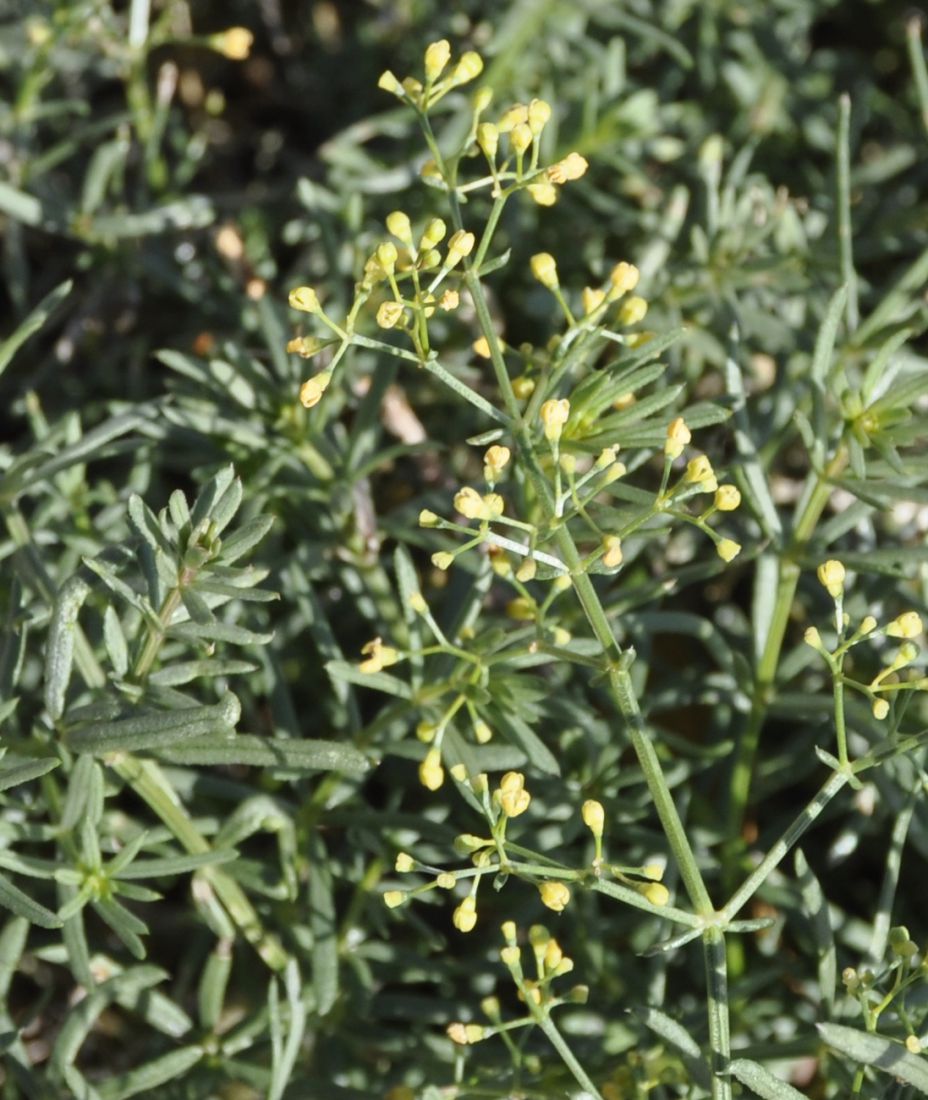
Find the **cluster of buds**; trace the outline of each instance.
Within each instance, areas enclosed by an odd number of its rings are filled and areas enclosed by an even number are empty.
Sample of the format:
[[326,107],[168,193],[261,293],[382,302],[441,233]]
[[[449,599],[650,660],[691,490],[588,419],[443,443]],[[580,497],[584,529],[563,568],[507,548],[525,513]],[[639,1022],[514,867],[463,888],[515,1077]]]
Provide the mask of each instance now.
[[[915,641],[925,631],[921,616],[915,611],[905,611],[880,630],[875,616],[866,615],[855,630],[847,636],[850,618],[842,609],[847,574],[843,563],[835,559],[831,559],[817,566],[817,578],[835,602],[838,635],[835,650],[828,650],[818,629],[812,625],[805,631],[804,640],[824,658],[835,676],[841,677],[847,685],[862,692],[868,697],[874,717],[878,720],[886,719],[890,711],[890,703],[886,696],[901,690],[923,690],[928,688],[928,677],[918,676],[902,682],[897,674],[917,661],[920,651]],[[867,638],[872,639],[880,635],[901,641],[898,651],[867,685],[845,678],[843,672],[843,658],[849,650]]]
[[[639,284],[640,272],[635,265],[622,261],[614,266],[605,285],[600,287],[584,287],[581,295],[582,315],[585,324],[601,320],[608,307],[622,299],[615,316],[616,323],[624,327],[633,326],[643,320],[648,311],[648,304],[645,298],[636,295],[624,297]],[[533,277],[557,297],[569,323],[574,324],[574,318],[561,293],[556,260],[549,252],[535,254],[531,259],[530,264]],[[631,336],[626,336],[624,341],[629,344],[634,343]]]
[[463,53],[456,63],[452,64],[451,49],[448,40],[440,40],[432,43],[426,48],[423,61],[424,82],[408,75],[401,82],[389,69],[383,72],[378,81],[378,87],[404,101],[412,104],[421,110],[427,110],[449,92],[477,78],[483,70],[483,60],[477,52],[469,51]]
[[500,781],[499,787],[493,792],[493,802],[507,818],[513,818],[519,816],[527,810],[531,802],[531,796],[525,788],[525,779],[522,773],[510,771],[506,773]]
[[[906,926],[897,926],[890,929],[887,942],[888,954],[886,967],[878,974],[869,968],[859,969],[848,967],[842,971],[842,982],[848,994],[857,1000],[867,1020],[867,1030],[875,1030],[877,1019],[897,998],[902,999],[912,986],[928,978],[928,958],[911,938]],[[923,1044],[920,1037],[911,1030],[903,1042],[908,1053],[918,1054],[923,1052]],[[914,1022],[907,1013],[899,1012],[900,1016],[909,1029],[914,1028]],[[892,981],[888,991],[878,987],[891,977]]]
[[[707,493],[713,493],[713,502],[697,517],[685,516],[712,539],[719,557],[728,564],[741,552],[742,546],[733,540],[719,536],[708,524],[709,518],[717,512],[734,512],[741,504],[741,494],[737,487],[731,484],[720,484],[709,458],[703,454],[698,454],[689,460],[679,481],[663,499],[665,503],[681,498]],[[682,456],[693,435],[682,417],[677,417],[668,425],[664,446],[665,463],[668,477],[672,463]]]

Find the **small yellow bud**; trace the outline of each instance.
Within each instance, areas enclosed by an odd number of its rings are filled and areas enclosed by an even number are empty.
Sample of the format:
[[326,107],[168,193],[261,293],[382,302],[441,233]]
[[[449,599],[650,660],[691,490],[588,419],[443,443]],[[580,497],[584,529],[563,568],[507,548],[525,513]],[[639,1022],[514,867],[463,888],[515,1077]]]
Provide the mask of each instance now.
[[478,1042],[484,1038],[485,1030],[481,1025],[475,1024],[465,1024],[457,1022],[448,1026],[446,1033],[452,1041],[460,1045],[466,1045]]
[[608,568],[615,568],[622,564],[623,559],[623,555],[621,539],[617,536],[612,535],[608,535],[603,538],[603,543],[604,553],[602,559],[603,564]]
[[698,485],[701,492],[714,492],[718,488],[716,478],[710,461],[706,455],[697,455],[687,465],[683,479],[685,483]]
[[567,157],[546,169],[545,176],[552,183],[561,184],[579,179],[585,174],[588,168],[588,162],[583,156],[575,152],[571,152]]
[[517,971],[521,969],[521,953],[518,947],[513,945],[509,945],[500,950],[500,955],[501,961],[511,970]]
[[419,525],[425,527],[436,527],[440,522],[440,517],[435,513],[428,509],[422,509],[419,514],[418,521]]
[[[531,802],[531,797],[521,784],[517,785],[504,786],[507,777],[504,776],[501,786],[494,796],[504,814],[510,818],[519,816],[527,810]],[[519,773],[508,773],[510,777]],[[519,774],[518,779],[522,778]]]
[[623,261],[614,266],[610,274],[611,288],[609,294],[610,299],[614,300],[636,287],[640,278],[640,272],[635,265]]
[[447,872],[442,872],[436,877],[435,884],[441,889],[450,890],[454,888],[457,880],[454,874]]
[[517,928],[515,922],[508,920],[502,924],[501,929],[504,939],[511,945],[515,944],[517,936]]
[[461,259],[470,255],[476,243],[474,233],[457,230],[448,241],[448,250],[446,262],[447,266],[454,267]]
[[385,329],[391,329],[395,327],[403,317],[404,313],[404,307],[401,302],[391,301],[385,301],[379,306],[376,316],[376,322],[379,327]]
[[449,62],[451,55],[450,43],[443,39],[432,43],[426,48],[424,56],[424,68],[427,81],[432,82],[439,77]]
[[577,464],[576,456],[571,454],[565,454],[560,456],[559,460],[559,464],[562,470],[571,477],[576,472]]
[[490,347],[486,337],[481,336],[473,342],[472,349],[476,355],[484,359],[491,359],[491,354]]
[[683,418],[678,417],[672,421],[667,430],[667,435],[664,448],[665,455],[673,459],[677,458],[682,454],[685,447],[691,440],[691,433]]
[[522,583],[527,583],[531,581],[535,578],[537,571],[537,565],[533,557],[526,557],[521,562],[516,572],[516,579]]
[[229,29],[213,37],[211,41],[217,50],[230,60],[244,60],[248,58],[254,39],[252,32],[246,28],[238,26]]
[[375,251],[376,260],[385,274],[393,274],[398,257],[398,251],[393,243],[388,241],[380,244]]
[[526,189],[534,202],[538,205],[545,207],[553,206],[557,202],[558,196],[558,192],[556,187],[549,183],[533,183],[527,185]]
[[550,909],[556,912],[562,912],[571,900],[571,891],[563,882],[547,881],[539,886],[539,891],[542,903]]
[[830,559],[817,567],[817,576],[820,582],[834,599],[838,599],[843,593],[846,574],[845,568],[840,561]]
[[325,346],[324,342],[314,337],[303,336],[294,338],[287,343],[286,347],[287,353],[296,353],[301,357],[306,359],[314,357]]
[[734,541],[726,538],[721,540],[716,546],[716,550],[720,558],[728,564],[741,552],[742,546]]
[[509,133],[517,125],[522,124],[526,124],[528,120],[528,109],[526,105],[522,104],[515,104],[504,112],[499,121],[498,128],[500,133]]
[[473,51],[467,51],[462,56],[453,70],[451,79],[453,84],[457,85],[469,82],[479,76],[483,69],[484,63],[480,55]]
[[512,383],[514,395],[520,400],[526,400],[533,394],[535,387],[535,381],[526,375],[520,375],[513,379]]
[[739,490],[734,485],[726,484],[721,486],[716,490],[714,502],[716,507],[720,511],[725,512],[734,511],[740,506],[741,500],[741,495]]
[[868,634],[875,630],[878,624],[876,618],[871,615],[867,615],[861,622],[859,630],[861,634]]
[[428,606],[424,598],[419,591],[411,593],[407,602],[409,607],[415,614],[424,615],[428,612]]
[[653,882],[644,886],[641,890],[642,895],[653,905],[658,906],[664,906],[668,903],[670,895],[666,886],[658,882]]
[[390,70],[386,70],[379,77],[377,86],[382,90],[403,98],[403,90],[402,86],[397,78]]
[[399,873],[407,873],[414,870],[415,862],[409,854],[404,852],[397,853],[395,864],[395,870]]
[[425,787],[432,791],[438,790],[444,783],[444,771],[441,765],[441,757],[440,750],[436,748],[431,748],[419,768],[419,779]]
[[500,478],[511,459],[511,452],[508,447],[501,445],[494,445],[489,447],[484,456],[484,477],[489,482],[494,482]]
[[498,150],[499,140],[499,130],[497,126],[491,123],[483,123],[478,126],[476,136],[479,147],[489,161],[493,161]]
[[390,908],[395,908],[402,904],[406,899],[407,894],[403,891],[393,890],[384,893],[383,898],[385,904]]
[[532,131],[526,123],[520,123],[513,127],[509,137],[510,143],[510,147],[516,155],[521,156],[526,152],[531,145],[533,138]]
[[441,253],[436,249],[430,249],[419,253],[418,265],[421,270],[426,271],[437,269],[441,264]]
[[572,639],[571,633],[563,627],[555,627],[552,632],[553,639],[555,644],[560,647],[564,647],[568,645]]
[[484,1013],[491,1021],[496,1022],[501,1018],[501,1006],[498,998],[494,996],[489,996],[482,999],[480,1003],[481,1009]]
[[551,399],[543,403],[540,410],[540,417],[543,425],[546,439],[550,442],[556,442],[561,436],[563,427],[567,422],[570,412],[570,402],[566,399]]
[[606,469],[603,479],[603,484],[607,485],[612,483],[616,480],[625,475],[627,469],[624,463],[616,461]]
[[438,304],[442,310],[449,312],[458,308],[460,301],[460,296],[458,291],[449,289],[444,292]]
[[606,469],[616,461],[616,457],[620,449],[618,445],[613,445],[603,449],[597,457],[595,463],[595,467],[600,470]]
[[462,763],[457,763],[449,769],[451,775],[454,780],[459,783],[463,783],[467,781],[467,771],[466,766]]
[[388,215],[386,222],[386,226],[389,232],[408,247],[411,247],[413,240],[410,220],[407,214],[401,211],[394,211]]
[[433,218],[426,227],[420,240],[420,248],[425,249],[432,249],[444,239],[447,230],[445,222],[439,218]]
[[414,100],[419,99],[423,90],[421,82],[410,76],[406,76],[402,82],[402,87],[407,96]]
[[605,816],[604,808],[601,803],[595,800],[586,800],[581,807],[581,815],[584,823],[591,831],[596,839],[603,835]]
[[439,551],[432,554],[430,560],[435,567],[441,571],[446,571],[453,564],[454,556],[452,553]]
[[540,283],[549,289],[554,290],[559,286],[556,262],[551,253],[543,252],[532,256],[530,263],[532,274]]
[[573,583],[571,576],[567,573],[563,573],[556,577],[552,583],[552,588],[555,593],[565,592],[571,588]]
[[886,636],[908,639],[913,639],[919,636],[923,630],[923,624],[919,615],[913,610],[900,615],[886,627]]
[[821,652],[824,648],[819,630],[814,626],[809,626],[803,634],[804,642],[817,651]]
[[463,933],[467,933],[473,930],[477,922],[476,905],[476,900],[472,897],[468,896],[462,900],[459,906],[455,909],[452,917],[452,921],[455,927]]
[[316,292],[313,288],[305,286],[301,286],[289,292],[289,303],[292,308],[305,312],[317,314],[322,311],[320,305]]
[[665,868],[663,863],[649,863],[642,867],[642,874],[646,877],[654,881],[661,881],[664,874]]
[[494,94],[493,89],[489,87],[483,87],[476,92],[473,98],[473,105],[475,114],[479,115],[488,108],[492,102]]
[[551,117],[552,111],[550,104],[543,100],[539,99],[533,99],[528,106],[527,113],[527,124],[533,136],[538,136]]
[[556,939],[550,938],[545,947],[543,959],[544,963],[544,969],[549,972],[558,969],[564,960],[563,951]]
[[909,1034],[905,1040],[905,1047],[908,1052],[914,1054],[919,1054],[922,1050],[922,1044],[920,1039],[914,1034]]
[[625,301],[619,310],[618,319],[622,325],[634,325],[641,321],[647,313],[648,309],[648,303],[644,298],[637,296],[633,296]]
[[598,288],[585,287],[581,297],[584,313],[588,316],[596,311],[605,300],[605,291]]
[[332,372],[325,371],[316,375],[302,384],[299,393],[300,402],[306,408],[311,408],[318,404],[332,378]]
[[485,721],[478,719],[474,724],[474,734],[476,741],[480,744],[486,744],[491,740],[493,735],[492,730]]

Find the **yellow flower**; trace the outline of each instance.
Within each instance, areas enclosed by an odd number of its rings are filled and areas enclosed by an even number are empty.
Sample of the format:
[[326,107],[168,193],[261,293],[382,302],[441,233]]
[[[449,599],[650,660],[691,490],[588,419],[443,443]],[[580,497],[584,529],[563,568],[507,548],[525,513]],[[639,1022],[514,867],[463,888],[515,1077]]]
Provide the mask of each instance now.
[[534,202],[540,206],[547,207],[554,205],[558,198],[558,192],[556,187],[549,183],[533,183],[527,185],[526,189]]
[[463,899],[460,904],[454,911],[452,918],[452,922],[457,929],[463,933],[467,933],[473,930],[477,921],[476,906],[476,902],[473,897],[469,896]]
[[566,158],[548,167],[545,171],[545,176],[551,183],[560,184],[581,178],[586,172],[588,168],[588,162],[583,156],[576,152],[570,152]]
[[611,535],[606,535],[603,540],[603,547],[605,551],[602,558],[603,564],[608,568],[614,568],[620,565],[623,560],[623,556],[621,539],[617,536]]
[[465,1024],[457,1022],[448,1026],[446,1033],[452,1041],[459,1045],[467,1045],[475,1043],[484,1038],[485,1030],[482,1025],[474,1024]]
[[448,250],[446,262],[447,266],[454,267],[461,259],[470,255],[475,245],[475,237],[473,233],[457,230],[448,241]]
[[419,778],[423,785],[431,791],[436,791],[444,784],[444,771],[441,765],[441,757],[440,750],[436,748],[431,748],[419,768]]
[[305,312],[317,314],[322,311],[320,305],[317,294],[313,288],[305,286],[301,286],[289,292],[289,303],[292,308]]
[[540,283],[549,289],[554,290],[559,286],[556,262],[551,253],[543,252],[532,256],[530,263],[532,274]]
[[445,222],[440,218],[433,218],[426,227],[422,235],[420,242],[420,248],[427,250],[433,248],[444,239],[447,230]]
[[511,452],[508,447],[501,445],[494,445],[489,447],[484,456],[484,479],[492,483],[499,479],[502,475],[511,458]]
[[509,133],[516,125],[525,124],[528,120],[528,107],[523,104],[515,104],[504,112],[499,121],[498,127],[499,133]]
[[403,96],[403,88],[396,76],[389,70],[385,70],[379,77],[377,86],[382,90],[401,97]]
[[585,287],[582,293],[581,298],[585,315],[589,316],[602,304],[605,299],[605,291],[597,288]]
[[401,852],[397,854],[395,862],[395,870],[399,873],[407,873],[414,870],[415,862],[413,858],[407,853]]
[[366,659],[359,664],[359,671],[368,674],[375,673],[398,662],[399,656],[398,652],[392,647],[384,645],[381,638],[377,637],[363,646],[361,651]]
[[710,461],[706,455],[697,455],[687,465],[684,477],[685,483],[698,485],[701,492],[714,492],[718,488],[716,478]]
[[664,448],[665,456],[675,459],[681,455],[685,447],[691,440],[691,433],[683,418],[678,417],[672,421],[667,430],[667,435]]
[[527,111],[527,124],[530,129],[533,136],[538,136],[551,117],[552,111],[550,104],[543,100],[539,99],[533,99],[528,106]]
[[923,625],[921,618],[916,612],[910,611],[900,615],[886,627],[886,636],[908,639],[914,639],[922,633]]
[[444,292],[442,297],[439,302],[440,308],[446,311],[452,311],[458,308],[460,301],[459,291],[449,289]]
[[843,592],[846,573],[845,568],[841,562],[834,559],[830,559],[817,567],[817,576],[820,582],[834,599],[839,598]]
[[566,399],[551,399],[543,403],[540,410],[540,414],[546,439],[550,442],[556,442],[560,438],[563,427],[569,418],[570,410],[570,402]]
[[635,265],[622,261],[613,268],[610,274],[610,281],[611,285],[610,298],[614,300],[637,286],[641,274]]
[[426,78],[429,82],[436,80],[441,74],[450,60],[451,54],[451,47],[447,40],[443,39],[432,43],[426,48],[424,58],[424,67]]
[[542,903],[550,909],[556,912],[562,912],[571,900],[571,891],[563,882],[547,881],[539,886],[539,891]]
[[244,60],[248,58],[254,39],[252,32],[244,27],[237,26],[228,29],[220,34],[213,37],[212,42],[217,50],[230,60]]
[[595,800],[586,800],[581,807],[581,815],[585,825],[588,827],[596,838],[601,837],[604,829],[605,813],[603,805],[599,802]]
[[619,322],[624,325],[634,325],[641,321],[647,313],[648,309],[648,303],[644,298],[637,296],[633,296],[624,302],[619,312],[618,317]]
[[404,307],[401,302],[391,301],[384,301],[377,310],[376,319],[378,326],[384,329],[392,329],[399,323],[403,316],[404,312]]
[[390,908],[395,908],[402,904],[406,899],[406,894],[404,891],[392,890],[384,893],[383,898],[385,904]]
[[531,145],[533,139],[533,135],[529,126],[525,123],[520,123],[512,128],[510,135],[510,146],[513,152],[520,156],[524,154]]
[[716,492],[714,502],[717,509],[724,512],[733,511],[739,507],[741,502],[741,495],[739,490],[733,485],[726,484],[719,487]]
[[484,506],[483,498],[473,487],[464,487],[456,493],[454,500],[454,507],[459,513],[469,519],[483,518]]
[[467,51],[461,57],[454,69],[451,78],[452,83],[456,85],[466,83],[474,79],[482,72],[484,64],[480,55],[473,51]]
[[331,372],[325,371],[316,375],[302,384],[299,393],[300,402],[306,408],[313,408],[320,400],[331,380],[332,376]]
[[742,546],[734,541],[726,538],[721,540],[716,547],[717,552],[720,558],[728,564],[741,552]]

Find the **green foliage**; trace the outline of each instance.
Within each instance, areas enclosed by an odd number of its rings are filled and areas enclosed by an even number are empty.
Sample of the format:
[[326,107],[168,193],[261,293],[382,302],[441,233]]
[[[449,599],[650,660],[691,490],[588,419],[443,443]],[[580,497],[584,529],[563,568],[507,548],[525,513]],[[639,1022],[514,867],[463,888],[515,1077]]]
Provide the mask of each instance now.
[[928,994],[922,884],[927,856],[924,617],[927,613],[928,80],[920,22],[892,4],[518,1],[514,3],[228,6],[76,1],[4,16],[0,63],[2,281],[0,515],[0,1097],[225,1098],[510,1096],[907,1098],[927,1094]]

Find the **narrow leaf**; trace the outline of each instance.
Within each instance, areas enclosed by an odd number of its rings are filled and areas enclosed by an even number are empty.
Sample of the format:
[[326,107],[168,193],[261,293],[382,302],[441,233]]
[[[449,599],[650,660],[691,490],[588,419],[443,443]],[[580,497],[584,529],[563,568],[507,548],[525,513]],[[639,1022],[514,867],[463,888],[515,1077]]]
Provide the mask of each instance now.
[[64,712],[66,691],[71,677],[77,621],[82,606],[90,590],[86,582],[78,576],[74,576],[64,583],[53,606],[46,645],[44,697],[45,707],[53,721],[57,721]]
[[730,1064],[730,1072],[738,1081],[747,1086],[762,1100],[806,1100],[805,1096],[790,1085],[777,1078],[761,1065],[748,1059],[735,1059]]
[[824,1023],[816,1026],[824,1041],[838,1053],[865,1065],[878,1069],[912,1086],[924,1095],[928,1095],[928,1060],[921,1056],[909,1053],[900,1042],[838,1024]]

